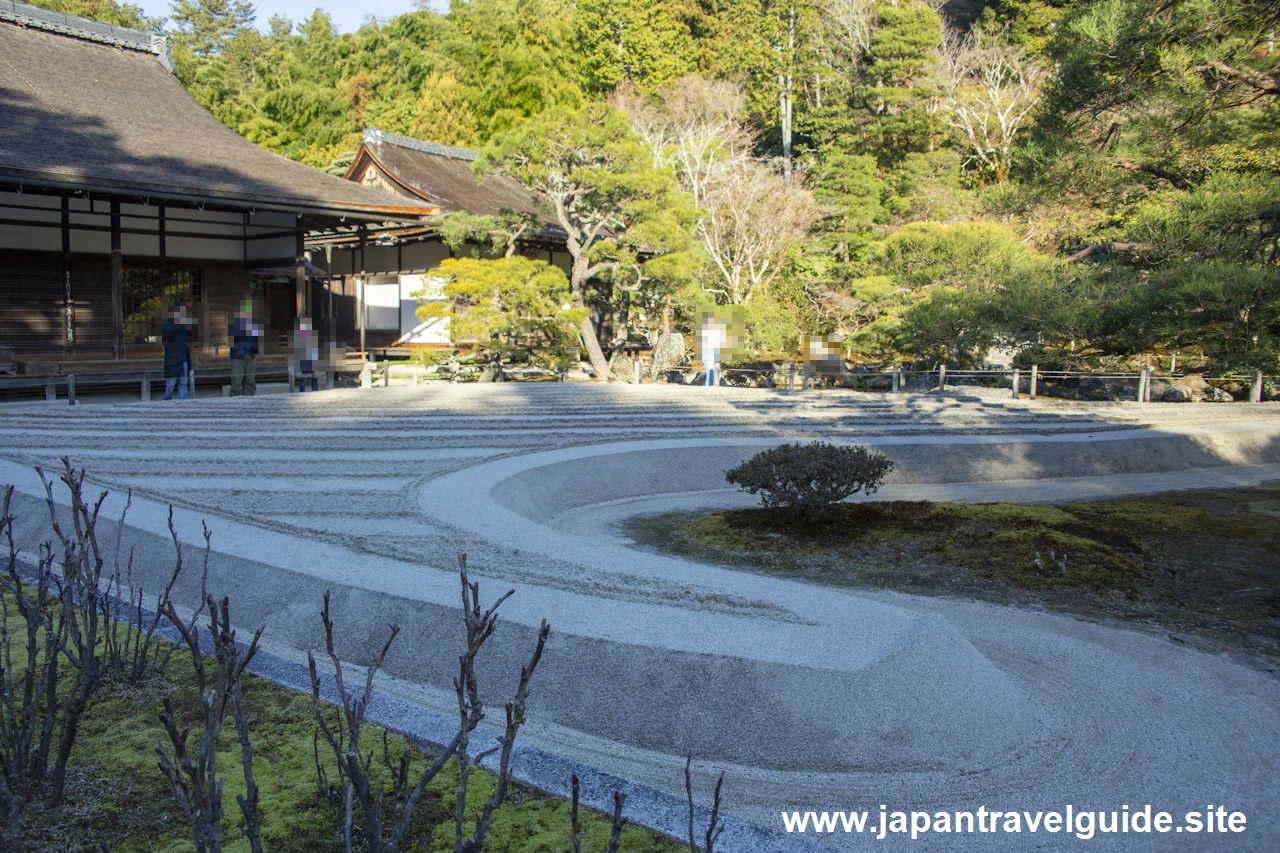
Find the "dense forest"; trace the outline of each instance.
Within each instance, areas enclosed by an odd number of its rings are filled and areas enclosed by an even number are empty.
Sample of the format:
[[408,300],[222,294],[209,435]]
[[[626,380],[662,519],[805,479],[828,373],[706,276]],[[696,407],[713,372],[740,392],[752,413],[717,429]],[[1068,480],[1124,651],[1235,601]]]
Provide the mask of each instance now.
[[[594,280],[609,280],[623,329],[644,330],[668,294],[685,326],[702,311],[718,310],[741,322],[752,354],[794,353],[805,333],[829,334],[857,360],[979,363],[994,346],[1046,367],[1158,362],[1176,352],[1181,364],[1219,371],[1280,368],[1280,5],[1271,0],[563,0],[456,0],[444,15],[424,9],[340,35],[322,10],[301,23],[274,17],[263,35],[248,0],[175,0],[168,21],[146,21],[136,8],[106,0],[43,0],[43,5],[116,23],[167,29],[182,82],[221,120],[251,141],[313,166],[342,173],[366,126],[483,151],[479,170],[507,172],[548,193],[580,250],[565,287],[580,309]],[[510,232],[513,222],[467,222],[452,228]]]

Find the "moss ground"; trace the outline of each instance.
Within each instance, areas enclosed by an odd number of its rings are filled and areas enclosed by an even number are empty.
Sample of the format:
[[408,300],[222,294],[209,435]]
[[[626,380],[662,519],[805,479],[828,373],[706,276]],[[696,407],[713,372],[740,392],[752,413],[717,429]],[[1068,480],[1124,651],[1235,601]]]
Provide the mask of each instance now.
[[825,515],[805,521],[794,520],[785,510],[747,509],[704,514],[674,513],[628,520],[627,532],[638,545],[703,561],[843,587],[887,588],[917,594],[963,596],[1001,603],[1026,603],[1094,618],[1146,623],[1200,639],[1222,650],[1243,652],[1280,662],[1280,483],[1243,489],[1190,491],[1126,499],[1058,505],[903,502],[887,501],[837,505]]
[[[187,824],[158,767],[157,745],[169,745],[160,720],[163,699],[171,700],[181,728],[190,726],[190,744],[199,738],[201,715],[188,653],[176,653],[165,677],[131,687],[107,681],[84,713],[71,763],[65,804],[55,809],[34,802],[23,817],[24,837],[29,853],[101,852],[103,843],[114,853],[189,853],[194,850]],[[244,695],[249,712],[264,850],[270,853],[317,853],[342,851],[342,810],[338,796],[323,796],[318,786],[313,738],[316,729],[309,698],[263,679],[248,675]],[[571,849],[569,803],[519,786],[510,795],[489,835],[489,853],[565,853]],[[454,805],[457,799],[458,773],[456,762],[451,762],[429,787],[416,809],[408,842],[400,849],[417,853],[443,853],[454,850]],[[224,851],[248,853],[250,847],[239,831],[241,817],[235,795],[244,791],[239,744],[229,714],[219,741],[218,766],[225,779],[222,831]],[[420,772],[432,756],[418,746],[375,726],[365,727],[361,745],[374,753],[373,768],[378,769],[385,744],[394,764],[406,747],[414,757],[413,768]],[[643,828],[627,826],[621,849],[633,853],[675,853],[680,847]],[[602,850],[607,843],[611,822],[603,816],[583,809],[583,850]],[[475,771],[468,789],[469,821],[473,821],[496,783],[491,773]],[[323,740],[318,755],[330,781],[337,779],[336,762]],[[23,634],[12,635],[14,659],[24,659]],[[382,782],[390,789],[390,775],[383,771]],[[20,619],[10,610],[11,628]]]

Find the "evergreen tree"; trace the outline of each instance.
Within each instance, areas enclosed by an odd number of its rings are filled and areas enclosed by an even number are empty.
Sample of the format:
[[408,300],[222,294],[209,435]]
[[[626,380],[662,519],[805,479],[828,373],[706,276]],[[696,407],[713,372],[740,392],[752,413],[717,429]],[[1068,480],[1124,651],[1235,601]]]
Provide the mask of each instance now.
[[[592,105],[579,110],[555,108],[492,139],[476,164],[478,174],[504,172],[545,196],[550,217],[565,231],[567,248],[571,256],[570,290],[574,307],[586,307],[591,281],[622,268],[635,268],[638,247],[659,255],[670,234],[669,225],[682,211],[683,202],[670,172],[655,168],[649,150],[633,132],[626,114],[608,105]],[[583,314],[580,332],[598,381],[608,380],[608,366],[598,334],[589,315]]]
[[586,91],[596,95],[606,95],[622,82],[629,82],[644,91],[652,91],[693,70],[695,58],[688,20],[692,10],[681,3],[667,0],[581,0],[576,8],[573,42]]
[[173,0],[171,19],[178,29],[174,39],[195,57],[206,58],[220,54],[229,42],[254,24],[255,11],[249,0]]

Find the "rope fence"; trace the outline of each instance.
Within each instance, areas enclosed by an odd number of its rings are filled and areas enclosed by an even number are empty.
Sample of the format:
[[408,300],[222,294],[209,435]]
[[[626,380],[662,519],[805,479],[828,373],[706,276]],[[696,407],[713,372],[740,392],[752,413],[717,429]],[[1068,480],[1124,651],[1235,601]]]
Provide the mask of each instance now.
[[[1008,388],[1010,399],[1062,396],[1052,392],[1048,383],[1084,385],[1101,382],[1131,388],[1134,402],[1152,402],[1158,397],[1152,392],[1164,385],[1159,395],[1191,376],[1202,378],[1207,386],[1215,388],[1222,385],[1247,386],[1247,401],[1260,403],[1269,386],[1276,387],[1279,377],[1261,373],[1206,376],[1199,374],[1158,374],[1151,368],[1138,371],[1095,371],[1041,370],[1037,364],[1027,369],[1018,368],[957,370],[941,365],[925,371],[904,366],[889,370],[824,370],[819,363],[785,362],[764,367],[721,365],[716,384],[780,388],[790,390],[818,389],[830,385],[858,390],[903,393],[967,387]],[[481,363],[461,364],[446,373],[420,365],[383,361],[381,365],[369,362],[361,373],[361,387],[387,386],[395,379],[417,384],[433,381],[468,381],[493,366]],[[566,373],[516,367],[503,369],[504,381],[566,380]],[[653,380],[670,382],[675,374],[687,377],[705,374],[705,369],[692,365],[675,365],[659,370]],[[625,377],[635,384],[650,380],[650,369],[642,358],[632,359],[634,375]],[[686,378],[682,384],[696,384]]]

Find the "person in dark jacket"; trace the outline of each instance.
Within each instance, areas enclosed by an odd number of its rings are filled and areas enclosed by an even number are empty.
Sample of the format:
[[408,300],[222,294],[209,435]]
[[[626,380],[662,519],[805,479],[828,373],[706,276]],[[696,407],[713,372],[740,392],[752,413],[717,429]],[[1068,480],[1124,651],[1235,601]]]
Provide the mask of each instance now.
[[254,396],[256,392],[256,355],[259,350],[259,342],[263,335],[262,329],[254,324],[249,304],[245,304],[235,314],[229,326],[231,369],[230,396]]
[[164,345],[164,367],[165,387],[164,400],[172,400],[176,388],[179,401],[188,398],[188,379],[191,362],[189,343],[189,334],[194,324],[193,319],[188,315],[185,301],[180,299],[166,316],[161,325],[161,334]]

